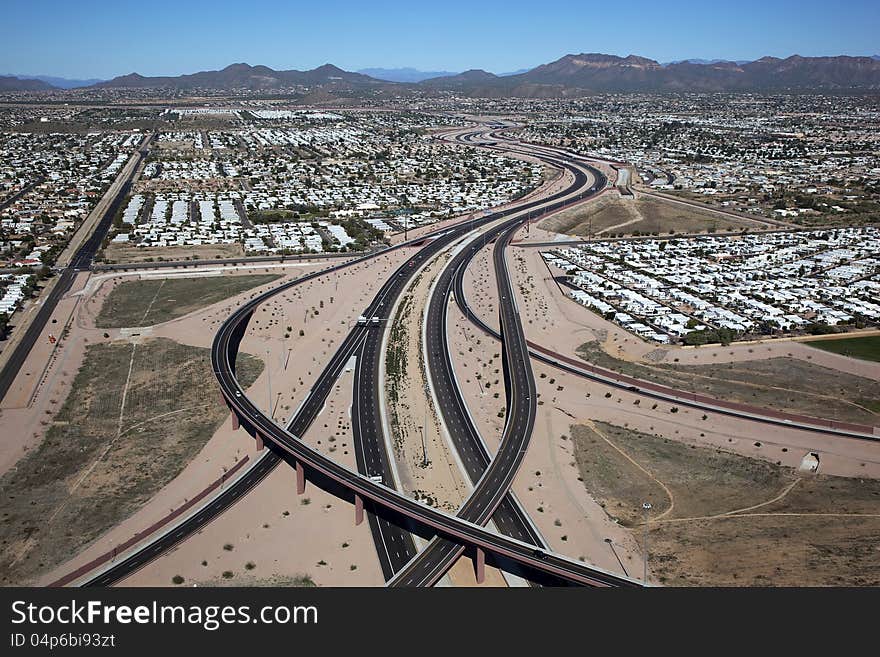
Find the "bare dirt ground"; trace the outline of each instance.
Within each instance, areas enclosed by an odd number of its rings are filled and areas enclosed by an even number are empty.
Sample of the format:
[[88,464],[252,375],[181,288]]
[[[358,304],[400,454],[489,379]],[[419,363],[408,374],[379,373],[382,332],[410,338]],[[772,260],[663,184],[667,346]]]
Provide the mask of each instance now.
[[[211,373],[209,350],[181,345],[167,340],[148,340],[141,342],[91,345],[69,396],[51,424],[42,443],[0,479],[5,504],[0,578],[7,584],[27,582],[56,565],[141,507],[193,459],[227,415],[216,403],[207,404],[199,386]],[[256,359],[242,354],[239,367],[243,382],[249,385],[263,366]]]
[[633,537],[643,542],[644,522],[643,500],[653,501],[648,530],[653,576],[661,583],[677,585],[874,585],[880,582],[880,558],[874,537],[880,525],[880,483],[875,479],[859,479],[810,474],[716,449],[688,446],[661,436],[640,433],[605,423],[591,422],[572,427],[577,459],[584,485],[602,504],[608,513],[633,530]]
[[[294,470],[283,462],[242,500],[194,536],[123,582],[127,586],[171,586],[175,575],[183,576],[185,585],[289,585],[299,577],[307,577],[320,586],[380,586],[384,583],[368,523],[354,525],[354,506],[308,483],[303,496],[297,496]],[[351,468],[356,468],[350,440],[350,416],[353,369],[343,373],[331,393],[326,406],[303,438],[313,447]]]
[[164,260],[171,261],[196,259],[209,262],[216,259],[244,257],[244,251],[240,244],[197,245],[181,247],[138,247],[130,244],[118,243],[111,243],[104,251],[104,260],[109,263],[129,264]]
[[[228,419],[191,463],[139,511],[106,533],[68,563],[48,574],[43,581],[51,581],[122,542],[145,527],[149,526],[193,496],[219,476],[223,466],[229,467],[246,454],[253,454],[254,441],[242,431],[233,432]],[[280,333],[276,353],[268,360],[275,389],[286,391],[296,387],[296,399],[275,399],[276,419],[293,411],[308,388],[296,385],[300,374],[308,379],[311,375],[306,364],[327,340],[318,328],[320,322],[307,320],[296,311],[296,325],[303,327],[305,335],[300,337],[297,331],[291,334],[290,347],[302,347],[303,351],[294,356],[283,349],[285,326],[278,320],[271,328]],[[214,304],[183,317],[148,329],[141,337],[168,337],[185,344],[206,347],[210,345],[217,327],[235,307],[265,288],[258,288],[243,293],[234,298]],[[299,290],[296,301],[297,307],[314,305],[320,311],[320,300],[325,300],[325,322],[329,323],[336,310],[336,322],[356,317],[361,308],[360,295],[369,292],[368,286],[344,284],[349,278],[340,273],[336,282],[333,277],[321,282],[314,281],[308,290]],[[111,285],[98,285],[89,287],[89,294],[76,297],[82,310],[77,316],[74,327],[84,339],[102,341],[101,329],[94,329],[94,320]],[[313,268],[326,266],[325,263],[314,263],[307,267],[300,266],[235,269],[252,273],[276,273],[287,270],[290,276],[299,276]],[[266,399],[268,377],[266,370],[251,389],[259,402]],[[253,325],[257,336],[255,344],[264,349],[253,353],[261,357],[265,355],[264,338],[260,335],[269,332],[255,318]],[[109,329],[110,339],[128,338],[126,329]],[[217,390],[209,377],[205,382],[208,399],[214,398]],[[336,305],[322,291],[339,287]],[[370,273],[368,280],[378,287],[381,277]],[[102,275],[101,283],[125,277]],[[353,278],[371,270],[365,268],[347,275]],[[238,504],[235,508],[249,507],[247,499]],[[83,344],[80,340],[70,340],[71,345]],[[167,581],[163,579],[154,583],[164,585]],[[381,269],[382,263],[371,263]],[[304,367],[296,366],[298,359]]]
[[[387,427],[401,479],[401,487],[408,495],[453,514],[467,496],[468,487],[451,454],[447,441],[441,433],[441,422],[430,394],[426,368],[423,359],[423,310],[426,306],[429,290],[448,258],[441,255],[418,274],[411,286],[400,299],[388,335],[385,359],[385,391],[387,414]],[[422,433],[423,426],[426,451],[429,455],[427,467],[423,464]]]
[[746,218],[741,221],[707,210],[665,202],[657,198],[637,194],[634,199],[621,197],[618,192],[608,192],[590,202],[555,214],[540,222],[540,227],[548,231],[567,235],[605,237],[610,235],[656,234],[724,232],[739,230],[745,227],[756,228],[759,224]]

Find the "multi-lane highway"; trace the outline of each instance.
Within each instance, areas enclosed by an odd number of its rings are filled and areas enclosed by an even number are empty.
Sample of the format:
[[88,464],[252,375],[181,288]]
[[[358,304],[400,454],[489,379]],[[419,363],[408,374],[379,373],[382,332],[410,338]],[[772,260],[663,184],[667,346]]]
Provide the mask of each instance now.
[[[539,344],[528,341],[529,352],[532,358],[581,377],[590,379],[613,387],[664,401],[771,425],[788,427],[813,432],[865,440],[880,440],[873,427],[823,418],[785,412],[711,397],[697,393],[677,389],[625,375],[558,353]],[[488,335],[501,341],[501,334],[481,319],[468,304],[464,290],[462,269],[457,272],[454,284],[454,297],[461,310],[470,321]]]
[[[541,156],[544,160],[568,169],[573,175],[573,181],[569,187],[548,198],[524,204],[513,211],[514,217],[486,232],[485,240],[494,243],[493,259],[499,295],[499,318],[503,333],[502,354],[507,402],[507,412],[501,441],[495,458],[490,460],[468,416],[454,378],[446,338],[446,307],[456,272],[461,271],[476,251],[476,245],[466,248],[455,257],[442,274],[429,309],[429,334],[434,336],[428,345],[430,373],[447,392],[440,402],[444,418],[451,417],[450,432],[459,452],[470,465],[465,466],[475,485],[471,495],[458,511],[459,517],[484,525],[494,513],[500,530],[542,547],[543,541],[525,513],[508,491],[528,447],[534,422],[536,403],[535,386],[522,327],[505,257],[506,248],[518,228],[533,216],[555,211],[583,197],[585,187],[592,194],[601,182],[601,173]],[[427,586],[435,583],[465,549],[449,541],[436,540],[389,583],[396,586]]]
[[[194,533],[235,503],[271,472],[281,459],[279,455],[273,452],[262,458],[245,476],[229,484],[223,494],[211,500],[186,520],[168,532],[141,546],[132,554],[87,581],[84,585],[112,585],[139,569]],[[390,577],[395,566],[405,564],[415,552],[410,535],[386,519],[370,517],[383,571]],[[364,340],[350,340],[341,346],[318,380],[321,384],[320,388],[328,392],[351,355],[358,355],[358,363],[362,363]],[[425,237],[378,252],[375,252],[310,273],[288,282],[281,288],[285,290],[322,276],[326,276],[339,270],[380,256],[389,251],[408,247]],[[319,413],[325,398],[315,394],[314,391],[287,425],[290,430],[296,427],[300,436],[312,421],[316,407]],[[391,481],[389,472],[373,452],[373,463],[368,463],[371,454],[356,442],[359,465],[364,464],[364,472],[385,472],[384,482]],[[384,298],[388,293],[388,282],[376,297],[383,297],[378,306],[384,306]],[[450,230],[442,229],[428,235],[429,239]],[[275,289],[269,295],[277,294],[280,289]],[[352,421],[357,426],[357,414]]]
[[[274,444],[291,456],[299,467],[328,478],[362,499],[371,500],[379,506],[411,519],[458,543],[475,547],[528,568],[575,583],[597,585],[629,585],[632,581],[584,565],[561,556],[548,553],[520,541],[489,532],[478,525],[450,516],[402,495],[362,474],[352,472],[317,452],[267,418],[243,393],[234,377],[234,358],[250,317],[257,306],[285,286],[250,301],[226,321],[217,335],[212,352],[219,382],[229,405],[247,430]],[[502,323],[515,338],[516,345],[506,350],[512,401],[507,427],[523,423],[529,428],[534,420],[534,384],[529,371],[513,372],[510,363],[527,362],[526,344],[512,303],[508,313],[502,314]],[[472,504],[491,514],[505,496],[516,468],[504,467],[492,473],[488,470],[482,479],[487,483],[481,495],[471,497]],[[460,228],[436,237],[404,264],[386,283],[399,292],[406,281],[406,268],[419,265],[445,245],[460,236]],[[365,315],[386,318],[396,296],[380,293]],[[347,340],[372,329],[368,327],[354,327]],[[505,266],[502,248],[496,265],[503,274]],[[502,297],[514,300],[508,280]],[[528,435],[530,431],[505,431],[509,435]],[[499,218],[491,215],[479,221],[485,223]],[[314,386],[310,399],[320,387]],[[504,236],[509,240],[512,230]]]
[[[290,282],[249,302],[228,319],[215,339],[212,357],[227,402],[250,433],[258,434],[294,465],[309,468],[312,474],[327,477],[366,502],[366,508],[379,511],[379,517],[371,514],[371,524],[385,575],[405,564],[414,552],[411,535],[397,526],[407,524],[407,518],[422,527],[471,546],[476,546],[528,569],[566,582],[594,585],[632,585],[630,581],[547,552],[521,541],[500,537],[470,523],[456,519],[398,494],[387,486],[393,481],[384,445],[380,445],[381,427],[374,425],[365,429],[363,419],[368,415],[376,416],[378,392],[377,377],[365,376],[365,372],[375,372],[381,343],[381,331],[369,326],[356,326],[340,346],[286,430],[264,415],[247,399],[235,380],[235,355],[251,315],[262,302],[290,286],[377,255],[372,253],[364,258],[340,264]],[[334,382],[352,354],[358,356],[356,379],[363,390],[371,381],[372,395],[355,395],[353,424],[361,437],[370,434],[372,440],[355,440],[359,473],[353,473],[307,447],[298,439],[320,412]],[[221,512],[259,481],[278,462],[275,456],[262,459],[262,472],[250,473],[227,489],[223,495],[160,541],[150,545],[97,578],[93,583],[106,585],[139,567]],[[439,251],[458,239],[471,228],[470,224],[432,233],[427,244],[402,265],[385,284],[364,314],[387,319],[394,302],[415,270]],[[511,417],[529,426],[534,417],[534,382],[528,383],[530,372],[513,377],[521,402],[512,409]],[[485,486],[490,494],[480,496],[482,509],[495,509],[507,495],[509,482],[500,474]],[[524,341],[520,328],[515,359],[524,362]],[[511,210],[481,219],[476,225],[488,223],[516,211]],[[517,468],[498,468],[511,479]],[[509,280],[505,297],[513,300]],[[383,485],[371,479],[377,475],[381,476]],[[530,434],[516,429],[517,436]]]
[[78,272],[88,270],[112,222],[128,193],[135,175],[146,154],[150,138],[148,137],[142,144],[136,155],[137,161],[129,169],[126,177],[90,235],[74,254],[69,265],[63,268],[48,295],[41,301],[41,305],[18,343],[17,343],[0,373],[0,401],[4,398],[34,345],[35,345],[60,300],[71,288]]
[[[476,488],[459,511],[459,516],[485,524],[493,513],[496,525],[506,534],[537,546],[546,547],[540,534],[513,497],[509,496],[504,482],[512,480],[527,446],[534,417],[534,395],[527,395],[529,413],[518,412],[521,404],[509,403],[510,408],[516,409],[511,418],[509,434],[516,437],[502,443],[495,468],[487,474],[492,459],[468,414],[454,378],[446,340],[446,310],[454,267],[470,258],[467,253],[462,253],[444,268],[428,310],[426,325],[426,342],[430,375],[441,409],[445,426],[465,467],[467,475]],[[591,193],[604,183],[601,174],[595,170],[588,172],[555,159],[554,164],[569,167],[574,180],[567,188],[546,198],[518,204],[513,208],[490,215],[483,223],[512,215],[518,216],[491,229],[483,239],[493,239],[510,234],[529,216],[523,212],[549,212],[572,200],[582,198],[583,190],[592,180]],[[394,586],[432,585],[451,565],[462,551],[462,547],[448,541],[436,540],[391,581]],[[360,399],[366,390],[372,392],[367,411],[369,432],[355,438],[370,445],[378,468],[382,462],[382,421],[379,415],[379,351],[373,347],[373,368],[363,367],[357,379],[355,398]],[[506,373],[513,372],[521,384],[531,373],[527,360],[520,355],[511,355],[516,366],[505,366]],[[504,304],[511,322],[518,321],[513,295],[503,295],[509,302]],[[474,137],[473,133],[458,136],[459,140],[472,144]],[[372,382],[363,382],[363,373],[373,373]],[[380,337],[378,333],[366,340],[378,344]],[[362,411],[358,410],[358,426],[363,424]],[[516,396],[519,388],[515,385],[508,392]],[[500,503],[496,488],[502,489]],[[499,266],[507,269],[502,257]],[[503,240],[501,254],[507,242]]]

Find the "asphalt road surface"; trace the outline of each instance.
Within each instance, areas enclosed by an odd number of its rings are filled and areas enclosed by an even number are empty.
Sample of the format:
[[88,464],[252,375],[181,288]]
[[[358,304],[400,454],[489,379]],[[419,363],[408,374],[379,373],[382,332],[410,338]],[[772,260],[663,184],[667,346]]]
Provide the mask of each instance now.
[[[563,557],[535,550],[527,544],[510,539],[506,541],[481,528],[460,522],[370,480],[369,475],[353,473],[310,449],[297,439],[320,412],[329,391],[350,356],[357,353],[359,365],[373,353],[365,350],[371,327],[355,327],[323,372],[286,431],[264,415],[246,398],[235,380],[234,357],[248,320],[257,306],[271,296],[295,284],[352,264],[353,260],[300,278],[261,296],[242,307],[226,322],[215,340],[212,356],[221,386],[230,405],[240,416],[246,429],[261,436],[289,461],[302,463],[313,469],[313,474],[324,475],[364,498],[368,509],[371,501],[376,505],[374,509],[390,510],[414,521],[424,528],[438,530],[450,537],[468,538],[492,550],[499,556],[574,583],[594,585],[633,585],[632,581],[586,566]],[[117,565],[119,570],[102,574],[95,584],[106,585],[123,577],[122,571],[131,572],[153,558],[220,513],[259,481],[269,470],[261,472],[254,469],[191,518],[192,527],[178,526],[166,537]],[[387,313],[393,305],[390,286],[403,289],[406,267],[413,266],[463,234],[460,229],[434,232],[432,241],[401,268],[377,296],[367,313],[383,310]],[[367,444],[360,444],[360,466],[368,473],[381,468],[384,483],[390,483],[390,469],[377,452],[369,461]],[[384,552],[383,571],[388,572],[402,561],[407,551],[386,540],[382,543]],[[382,518],[370,520],[375,538],[385,537],[401,530]],[[270,468],[277,464],[278,456],[271,455],[261,460],[261,468]],[[477,223],[486,223],[499,218],[491,215]],[[402,544],[411,536],[400,534]],[[381,333],[372,328],[373,335]]]
[[0,401],[4,398],[42,332],[60,300],[70,289],[79,271],[88,270],[110,226],[131,186],[133,177],[145,155],[146,151],[142,149],[138,153],[139,159],[131,171],[128,178],[102,216],[92,233],[75,253],[69,265],[62,270],[51,291],[41,302],[42,304],[0,372]]

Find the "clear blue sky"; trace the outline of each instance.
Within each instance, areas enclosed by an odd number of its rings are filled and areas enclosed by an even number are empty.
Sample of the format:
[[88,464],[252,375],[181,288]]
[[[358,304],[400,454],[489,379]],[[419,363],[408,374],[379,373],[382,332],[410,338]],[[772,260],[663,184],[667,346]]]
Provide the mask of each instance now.
[[277,69],[306,69],[330,62],[348,70],[374,66],[456,71],[474,67],[503,73],[551,61],[567,53],[596,52],[622,55],[639,54],[662,62],[685,58],[753,59],[766,55],[880,55],[880,0],[821,1],[817,0],[757,0],[684,2],[677,0],[528,0],[448,0],[444,2],[365,0],[360,2],[236,0],[149,0],[133,1],[59,0],[2,0],[0,10],[0,72],[106,78],[135,71],[147,75],[176,74],[220,68],[235,61],[267,65]]

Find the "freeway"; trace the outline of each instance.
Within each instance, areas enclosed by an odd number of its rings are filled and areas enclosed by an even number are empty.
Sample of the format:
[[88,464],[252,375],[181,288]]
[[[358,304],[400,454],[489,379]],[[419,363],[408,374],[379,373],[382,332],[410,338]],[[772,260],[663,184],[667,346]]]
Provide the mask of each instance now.
[[[471,483],[476,486],[492,459],[485,443],[475,425],[462,396],[455,374],[448,342],[447,319],[449,302],[456,271],[471,259],[476,247],[472,241],[449,262],[439,276],[427,310],[425,341],[429,373],[437,396],[444,422]],[[546,547],[543,539],[511,493],[504,499],[492,518],[499,530],[508,535],[541,547]],[[493,230],[483,235],[482,240],[497,239],[497,231]]]
[[[458,517],[484,525],[497,510],[502,510],[496,523],[511,533],[529,532],[530,528],[520,507],[509,498],[509,489],[529,442],[534,422],[536,397],[534,380],[527,356],[522,361],[522,349],[515,327],[519,324],[503,253],[506,242],[519,227],[523,219],[517,218],[494,229],[492,233],[500,232],[495,245],[495,265],[501,299],[500,320],[507,333],[501,344],[508,409],[501,441],[495,458],[491,459],[479,449],[479,439],[469,435],[468,427],[477,433],[458,407],[460,401],[441,400],[444,416],[457,415],[459,424],[449,427],[457,449],[466,461],[469,457],[479,459],[478,464],[466,468],[475,485],[471,494],[458,511]],[[396,586],[429,586],[434,584],[466,548],[450,540],[435,540],[389,584]],[[432,372],[452,376],[447,352],[435,351],[429,354],[429,363],[433,363]],[[528,534],[525,539],[534,545],[544,545],[543,540]],[[500,509],[504,500],[509,500],[508,508]],[[454,383],[447,382],[451,389],[458,390]],[[441,330],[445,333],[445,321]]]
[[[665,401],[772,425],[790,427],[808,431],[864,440],[880,440],[873,427],[768,409],[714,398],[697,393],[675,389],[598,367],[584,361],[560,354],[529,340],[528,345],[531,357],[564,371],[614,387]],[[482,320],[468,304],[463,285],[464,267],[457,272],[454,287],[454,297],[461,310],[471,322],[488,335],[501,340],[501,334]]]
[[[461,253],[441,273],[436,292],[429,306],[426,324],[426,340],[428,367],[441,408],[444,423],[473,485],[478,486],[492,460],[467,411],[454,377],[446,340],[446,311],[453,278],[452,272],[459,263],[470,259],[467,253]],[[505,486],[502,491],[503,499],[498,503],[493,488],[513,478],[527,446],[534,415],[534,401],[531,401],[531,413],[515,415],[509,432],[513,437],[501,446],[509,445],[509,452],[499,448],[498,464],[460,510],[458,515],[484,524],[493,513],[496,526],[506,534],[537,546],[546,547],[540,534]],[[448,541],[435,540],[403,573],[398,573],[391,585],[432,585],[448,568],[461,553],[462,547]],[[522,211],[538,208],[543,212],[559,206],[559,199],[569,199],[586,186],[589,180],[603,180],[600,173],[594,170],[590,174],[568,165],[574,179],[570,186],[548,198],[521,204],[504,211],[494,213],[488,220],[520,213],[519,217],[493,228],[483,239],[495,239],[509,229],[517,227],[523,220]],[[376,467],[381,467],[382,421],[379,415],[379,349],[373,348],[373,368],[363,368],[357,379],[355,397],[360,400],[366,390],[372,389],[372,396],[368,398],[368,426],[373,430],[358,439],[369,444],[376,460]],[[514,357],[517,365],[508,367],[506,371],[523,372],[528,369],[522,357]],[[456,136],[459,142],[474,143],[475,132]],[[363,372],[373,372],[373,381],[363,381]],[[359,409],[357,425],[364,425]],[[567,166],[562,161],[552,160],[557,166]],[[589,191],[594,192],[598,187],[594,184]],[[368,336],[368,342],[378,343],[378,339],[372,340]]]
[[31,350],[36,343],[60,300],[71,288],[78,272],[88,270],[112,222],[128,193],[135,175],[147,152],[148,138],[137,153],[137,162],[130,170],[125,182],[119,187],[113,200],[106,209],[93,231],[75,253],[68,266],[62,269],[58,278],[18,343],[13,349],[12,353],[0,372],[0,401],[4,398]]
[[[363,350],[356,368],[352,430],[358,458],[358,471],[368,476],[379,476],[385,482],[393,481],[389,456],[385,449],[379,373],[381,358],[383,331],[374,330],[367,333]],[[461,433],[453,431],[457,445],[471,466],[468,473],[474,484],[478,482],[490,460],[488,452],[469,419],[462,416],[465,409],[449,369],[439,387],[442,391],[449,391],[449,396],[458,395],[458,405],[447,406],[445,419],[449,422],[449,413],[456,412],[457,426],[465,429]],[[384,572],[389,579],[410,561],[415,552],[411,537],[402,534],[391,525],[371,517],[371,527]],[[539,533],[519,506],[509,497],[500,510],[496,522],[507,534],[536,545],[544,545]],[[375,309],[369,309],[364,315],[370,318],[377,316],[383,324],[390,319],[394,304],[415,271],[415,258],[411,264],[405,264],[391,279],[396,285],[379,315],[374,315]],[[484,224],[519,211],[525,207],[530,208],[572,195],[585,186],[589,177],[576,174],[574,183],[568,188],[546,199],[519,204],[512,208],[492,214],[478,223]],[[453,549],[458,547],[453,544],[441,553],[432,553],[416,561],[413,567],[418,568],[418,563],[435,559],[434,567],[421,566],[440,577],[452,562]],[[465,226],[461,225],[448,233],[445,238],[420,254],[420,263],[426,263],[439,250],[466,234]],[[429,319],[428,326],[440,326]],[[501,232],[495,229],[493,237]],[[436,338],[438,334],[432,331],[431,335]],[[478,222],[471,222],[468,229]]]
[[[444,418],[451,418],[450,433],[475,485],[471,495],[459,510],[458,517],[484,525],[494,513],[496,523],[505,534],[518,535],[524,541],[546,547],[537,531],[512,496],[506,496],[529,444],[535,417],[536,401],[535,387],[527,347],[505,258],[505,250],[516,231],[534,216],[553,212],[584,196],[580,191],[592,180],[589,190],[591,194],[604,184],[602,174],[594,169],[587,171],[563,161],[541,157],[545,161],[567,169],[575,178],[570,186],[547,199],[525,204],[516,209],[516,216],[486,232],[484,241],[495,241],[493,256],[499,295],[499,317],[503,335],[502,350],[508,410],[501,441],[494,459],[489,459],[467,413],[454,378],[446,337],[446,311],[453,282],[478,250],[474,244],[458,253],[441,275],[429,309],[435,316],[428,321],[429,351],[429,368],[446,394],[446,400],[440,395]],[[464,548],[449,541],[436,540],[388,584],[395,586],[430,586],[460,557]]]
[[[355,372],[355,385],[351,411],[353,440],[358,471],[369,477],[380,477],[383,482],[394,482],[393,472],[383,444],[378,440],[368,440],[367,436],[381,435],[381,429],[375,425],[378,405],[375,395],[363,392],[371,389],[374,369],[373,364],[379,358],[380,341],[378,350],[376,340],[366,340],[358,356]],[[371,505],[367,516],[385,579],[389,579],[417,553],[412,535],[379,515],[376,508]],[[382,328],[372,327],[367,337],[381,333]]]
[[[156,538],[139,548],[136,552],[84,583],[84,586],[108,586],[122,580],[194,533],[234,504],[274,469],[285,453],[280,450],[267,454],[243,477],[230,484],[223,494],[211,500],[171,531]],[[394,568],[409,560],[416,553],[410,534],[377,514],[375,508],[366,508],[375,512],[370,514],[370,522],[383,571],[390,578]],[[322,388],[328,391],[351,355],[358,355],[358,364],[363,363],[363,341],[351,341],[342,345],[319,379]],[[424,241],[426,236],[384,250],[371,252],[365,255],[297,278],[288,282],[280,289],[273,290],[272,294],[376,257],[389,251],[412,246],[414,242]],[[315,416],[315,409],[319,413],[325,398],[317,396],[313,392],[291,420],[289,428],[299,430],[301,435]],[[383,481],[391,481],[390,470],[374,461],[367,462],[370,455],[357,440],[359,430],[358,413],[353,418],[356,452],[365,472],[384,472]],[[426,238],[434,238],[450,230],[446,228],[431,232]],[[384,297],[388,290],[387,283],[377,297]],[[370,458],[378,458],[374,451]],[[385,302],[380,298],[379,306]]]
[[557,576],[575,584],[598,586],[639,586],[638,582],[592,567],[564,556],[542,551],[536,552],[534,546],[490,531],[481,526],[448,515],[423,503],[402,495],[396,491],[348,469],[309,447],[294,434],[277,425],[246,397],[235,378],[233,363],[243,331],[255,306],[266,299],[258,297],[228,318],[218,333],[212,351],[218,380],[231,411],[241,418],[242,428],[255,435],[259,435],[285,453],[285,457],[299,468],[308,469],[311,476],[326,479],[337,484],[352,496],[370,501],[383,508],[411,519],[426,528],[459,542],[478,547],[527,568]]
[[[371,501],[379,507],[414,520],[423,526],[457,542],[477,547],[528,569],[578,584],[631,586],[636,584],[632,581],[535,548],[527,543],[490,532],[479,525],[455,518],[402,495],[360,473],[353,472],[308,447],[292,432],[286,431],[270,420],[244,395],[235,378],[234,359],[250,318],[257,306],[286,287],[281,286],[248,302],[227,319],[216,336],[212,350],[214,368],[224,396],[232,412],[238,416],[246,430],[285,451],[298,467],[309,471],[311,475],[328,478],[348,491],[358,499]],[[503,468],[492,476],[485,476],[489,492],[478,500],[479,506],[493,510],[507,494],[509,479],[516,468]],[[528,424],[534,421],[533,407],[534,397],[528,386],[529,373],[514,374],[511,378],[518,390],[527,389],[529,393],[516,395],[522,402],[513,406],[510,416]],[[456,228],[436,237],[406,262],[400,269],[421,264],[445,245],[461,235],[461,229]],[[365,315],[386,318],[396,296],[388,296],[388,305],[383,308],[384,286]],[[400,291],[406,280],[399,269],[386,283]],[[371,329],[367,327],[354,327],[348,338]],[[491,215],[474,222],[482,225],[500,217]],[[522,362],[522,352],[510,357]],[[511,329],[514,334],[518,325],[516,320]],[[524,339],[517,349],[523,351]]]
[[[220,496],[164,537],[145,546],[138,552],[93,580],[90,584],[108,585],[134,571],[195,531],[231,505],[264,477],[279,461],[277,455],[269,454],[261,460],[261,467],[233,484]],[[540,566],[538,570],[551,573],[560,572],[564,581],[595,585],[633,585],[630,581],[585,566],[555,555],[529,553],[528,546],[516,543],[495,551],[501,556]],[[307,399],[291,422],[290,431],[301,435],[321,410],[327,394],[321,394],[321,390],[328,392],[350,355],[355,353],[359,354],[358,363],[364,362],[363,343],[355,337],[366,330],[362,328],[351,333],[323,373]],[[423,522],[417,503],[404,497],[404,505],[409,513],[404,512],[403,524],[398,514],[393,525],[383,517],[375,518],[380,512],[395,511],[395,505],[377,504],[372,507],[371,526],[385,573],[401,562],[409,552],[395,545],[395,541],[386,538],[402,531],[394,525],[406,524],[405,515]],[[246,324],[256,307],[270,296],[299,283],[378,255],[374,253],[305,276],[290,282],[256,299],[229,319],[215,340],[215,347],[220,343],[225,344],[227,358],[231,350],[236,352]],[[395,276],[387,282],[367,312],[371,313],[383,308],[390,309],[389,286],[394,286],[396,280],[401,283],[407,267],[427,260],[430,255],[424,248],[400,268]],[[297,451],[270,439],[280,432],[285,438],[292,437],[268,418],[260,417],[260,434],[283,456],[294,464],[309,461],[291,458]],[[378,453],[374,454],[372,463],[368,463],[366,447],[359,445],[360,455],[359,466],[367,472],[381,471],[384,482],[391,481],[387,463],[380,463]],[[462,230],[451,232],[447,229],[436,231],[429,236],[436,244],[430,251],[435,252],[461,235]],[[232,408],[239,405],[244,395],[235,381],[232,394],[224,393]],[[336,481],[344,481],[353,474],[336,465],[328,474]],[[234,383],[234,359],[224,361],[225,372],[218,372],[218,376],[230,377]],[[411,542],[411,537],[404,532],[398,534],[400,543]],[[381,502],[385,493],[378,495],[363,495],[374,502]],[[433,522],[421,523],[429,527],[438,528],[444,525],[435,518]],[[373,482],[357,482],[362,486],[386,489]],[[245,427],[256,433],[257,427],[247,422]],[[488,223],[498,216],[484,218],[480,223]],[[345,471],[345,476],[338,477],[337,469]],[[405,243],[392,248],[399,248],[412,245]],[[448,239],[440,240],[436,238],[449,234]],[[251,410],[261,416],[259,411],[251,405]],[[218,353],[214,348],[212,358]]]

